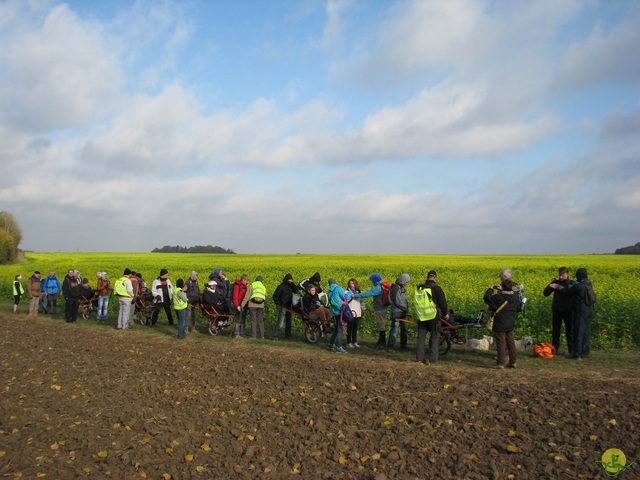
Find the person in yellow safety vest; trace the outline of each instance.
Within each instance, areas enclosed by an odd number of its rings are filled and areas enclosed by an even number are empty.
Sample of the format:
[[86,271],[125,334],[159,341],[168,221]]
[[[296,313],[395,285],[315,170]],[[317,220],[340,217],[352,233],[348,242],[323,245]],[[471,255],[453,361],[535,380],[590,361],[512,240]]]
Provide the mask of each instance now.
[[441,287],[437,284],[437,274],[435,270],[429,270],[425,283],[417,286],[416,298],[419,292],[429,293],[431,301],[423,303],[422,308],[418,305],[417,313],[419,318],[417,344],[416,357],[417,361],[426,363],[425,345],[427,333],[431,334],[429,344],[430,352],[429,363],[434,364],[438,362],[439,354],[439,345],[441,329],[441,319],[449,319],[448,307],[445,294]]
[[186,294],[187,286],[183,279],[179,278],[176,282],[175,288],[173,291],[173,305],[178,321],[178,333],[177,338],[182,339],[186,338],[186,310],[189,304],[187,295]]
[[257,338],[257,326],[260,331],[260,338],[265,339],[264,324],[264,308],[267,297],[266,288],[262,281],[263,281],[263,277],[259,275],[255,279],[248,287],[244,298],[241,305],[242,308],[248,306],[251,322],[251,338]]
[[13,313],[17,315],[17,307],[20,301],[21,296],[26,292],[20,281],[23,277],[20,275],[16,275],[13,284],[13,294],[14,298]]
[[124,271],[123,276],[116,281],[114,285],[114,294],[117,296],[119,304],[118,323],[117,329],[125,330],[129,328],[128,321],[133,298],[134,295],[133,286],[130,279],[131,270],[127,268]]

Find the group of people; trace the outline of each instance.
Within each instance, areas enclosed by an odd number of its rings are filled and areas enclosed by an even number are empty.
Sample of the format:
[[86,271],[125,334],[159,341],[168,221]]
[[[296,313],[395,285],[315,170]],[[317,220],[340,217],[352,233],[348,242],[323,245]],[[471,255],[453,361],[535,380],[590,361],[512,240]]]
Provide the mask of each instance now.
[[[76,321],[80,299],[97,301],[97,320],[107,320],[110,294],[115,294],[119,305],[117,328],[123,330],[132,327],[135,301],[154,306],[150,324],[156,325],[161,310],[165,311],[169,325],[174,325],[173,310],[178,320],[178,339],[196,331],[197,309],[211,310],[219,318],[235,317],[235,338],[244,338],[247,316],[251,324],[251,338],[265,338],[264,310],[267,299],[267,290],[259,274],[251,283],[249,275],[244,274],[232,284],[220,267],[213,270],[201,291],[197,271],[192,271],[188,280],[178,279],[174,287],[165,268],[161,270],[149,289],[141,275],[127,268],[121,277],[112,284],[106,272],[96,272],[97,284],[95,291],[90,287],[88,279],[81,279],[79,270],[70,269],[61,283],[53,269],[43,280],[38,270],[28,279],[26,291],[21,282],[21,275],[17,275],[13,283],[14,314],[23,294],[29,294],[29,314],[57,313],[57,298],[63,296],[65,300],[65,320],[71,323]],[[271,296],[277,310],[277,319],[273,334],[273,340],[291,339],[292,314],[297,310],[325,324],[332,323],[333,327],[328,348],[339,353],[348,353],[343,346],[343,336],[346,329],[346,347],[358,349],[358,330],[362,316],[366,310],[365,299],[371,298],[378,335],[376,347],[394,352],[399,331],[400,350],[408,350],[408,324],[417,323],[417,361],[426,363],[426,340],[429,333],[429,364],[437,363],[442,321],[455,321],[443,290],[437,283],[438,277],[436,270],[430,270],[424,282],[416,287],[416,302],[417,322],[407,320],[410,308],[407,287],[412,278],[406,273],[400,274],[393,284],[384,281],[379,273],[370,274],[371,288],[362,292],[356,278],[350,278],[344,290],[333,277],[328,280],[328,292],[323,291],[319,271],[297,284],[290,273],[286,274]],[[561,267],[556,278],[546,286],[543,293],[546,297],[553,294],[552,311],[552,346],[559,351],[561,326],[564,322],[567,347],[570,357],[579,360],[590,353],[590,327],[593,308],[585,302],[586,288],[591,285],[585,267],[576,270],[576,281],[569,280],[569,269]],[[517,315],[517,298],[510,268],[505,267],[499,273],[500,282],[488,288],[483,297],[489,311],[497,348],[496,368],[515,368],[517,360],[514,333]],[[348,323],[343,320],[343,310],[346,303],[351,313]],[[328,307],[320,299],[325,294],[328,300]],[[387,318],[391,322],[387,339]],[[418,299],[429,299],[423,305]]]
[[112,289],[106,272],[100,272],[96,274],[98,281],[97,289],[94,291],[89,284],[89,279],[81,279],[79,270],[70,269],[61,283],[53,269],[44,279],[39,271],[35,271],[28,280],[26,290],[21,283],[22,275],[17,275],[13,283],[13,289],[14,301],[13,312],[16,313],[22,296],[28,293],[29,301],[28,314],[34,316],[41,312],[45,314],[57,314],[59,296],[65,299],[65,322],[72,323],[77,320],[79,304],[82,301],[91,301],[97,295],[98,320],[107,319],[107,311],[109,294]]

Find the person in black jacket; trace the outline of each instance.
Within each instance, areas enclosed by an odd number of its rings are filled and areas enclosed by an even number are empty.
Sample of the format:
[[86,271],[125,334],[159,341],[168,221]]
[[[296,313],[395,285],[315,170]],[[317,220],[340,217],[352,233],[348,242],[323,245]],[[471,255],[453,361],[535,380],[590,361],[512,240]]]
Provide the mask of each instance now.
[[492,313],[492,328],[495,337],[497,349],[497,362],[495,367],[500,369],[504,368],[508,353],[509,362],[506,366],[510,368],[516,368],[517,356],[514,335],[515,323],[517,314],[516,309],[516,295],[513,291],[513,281],[509,278],[503,279],[501,274],[502,282],[498,285],[494,285],[486,290],[483,300],[488,306]]
[[292,306],[293,295],[298,292],[298,287],[294,282],[291,274],[287,273],[284,277],[281,284],[275,289],[272,297],[278,310],[278,316],[273,335],[273,340],[279,340],[280,338],[283,325],[285,326],[284,339],[291,339],[292,314],[290,310]]
[[77,270],[69,270],[67,275],[63,281],[62,290],[65,300],[65,321],[68,323],[76,322],[77,318],[79,303],[78,304],[80,279],[79,278],[80,272]]
[[569,271],[567,267],[560,267],[558,270],[558,279],[553,280],[547,285],[543,291],[543,296],[550,296],[553,292],[552,309],[552,345],[556,349],[556,353],[559,352],[562,323],[564,322],[567,347],[570,356],[573,350],[573,298],[569,295],[568,290],[574,282],[569,279]]
[[432,320],[418,322],[418,331],[416,356],[418,362],[425,362],[425,346],[427,333],[431,334],[429,343],[430,353],[429,364],[437,364],[439,355],[439,346],[440,334],[442,330],[441,323],[442,319],[449,320],[448,308],[445,294],[441,287],[437,284],[437,274],[434,269],[428,272],[425,284],[416,286],[417,289],[429,288],[434,302],[437,308],[436,317]]
[[587,268],[579,268],[576,272],[576,281],[572,286],[568,288],[568,294],[572,297],[574,314],[573,323],[574,344],[571,358],[574,360],[582,360],[582,358],[589,355],[590,351],[590,340],[591,324],[593,313],[593,305],[587,305],[585,301],[587,285],[592,286],[588,277]]

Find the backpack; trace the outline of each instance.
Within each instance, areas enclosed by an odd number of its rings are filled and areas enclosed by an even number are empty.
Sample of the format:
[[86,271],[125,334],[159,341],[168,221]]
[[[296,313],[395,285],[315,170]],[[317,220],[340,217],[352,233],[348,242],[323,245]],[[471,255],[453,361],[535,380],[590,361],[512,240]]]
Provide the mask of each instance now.
[[330,295],[329,300],[331,306],[335,309],[339,309],[340,313],[340,320],[346,323],[350,323],[354,318],[353,313],[346,298],[346,293],[343,298],[339,298],[341,297],[334,291],[332,295]]
[[390,281],[384,281],[380,283],[382,294],[382,298],[374,301],[374,304],[378,306],[383,306],[385,307],[390,305],[390,301],[389,298],[392,285]]
[[525,295],[524,288],[524,284],[517,284],[513,286],[513,290],[516,294],[516,301],[515,305],[517,313],[523,313],[525,310],[526,304],[528,300]]
[[590,282],[585,282],[585,288],[586,286],[584,301],[585,305],[590,306],[594,305],[596,303],[597,297],[592,285]]
[[348,301],[347,302],[346,295],[342,306],[340,312],[340,318],[343,322],[348,323],[352,322],[355,318]]
[[416,289],[414,296],[418,318],[420,322],[432,320],[436,318],[437,314],[437,307],[432,296],[431,288],[420,286]]
[[545,342],[539,342],[534,345],[533,348],[534,355],[539,357],[548,359],[553,358],[556,351],[552,344]]

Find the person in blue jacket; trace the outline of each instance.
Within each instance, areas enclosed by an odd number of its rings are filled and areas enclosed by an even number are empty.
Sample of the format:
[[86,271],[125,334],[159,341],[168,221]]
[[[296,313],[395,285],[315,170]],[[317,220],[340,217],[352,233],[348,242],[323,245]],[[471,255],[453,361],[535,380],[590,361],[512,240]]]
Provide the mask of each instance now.
[[42,309],[43,313],[57,314],[57,301],[59,295],[60,297],[62,290],[62,285],[58,279],[55,270],[51,270],[49,274],[41,283],[41,293]]
[[330,278],[328,282],[329,284],[328,298],[330,303],[331,311],[334,323],[334,328],[328,347],[329,350],[334,350],[339,353],[348,353],[342,346],[343,328],[341,316],[341,310],[346,297],[347,303],[352,297],[351,291],[346,291],[339,286],[334,278]]

